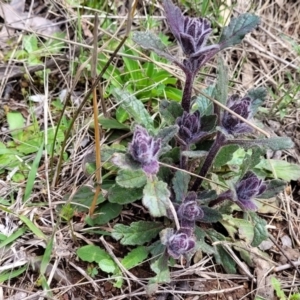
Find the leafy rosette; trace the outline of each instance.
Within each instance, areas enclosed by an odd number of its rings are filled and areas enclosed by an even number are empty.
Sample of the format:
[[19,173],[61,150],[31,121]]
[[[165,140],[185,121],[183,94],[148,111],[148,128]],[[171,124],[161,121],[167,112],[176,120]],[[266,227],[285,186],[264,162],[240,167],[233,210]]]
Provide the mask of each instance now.
[[[238,134],[249,133],[253,131],[252,127],[250,126],[228,111],[224,111],[221,121],[221,127],[229,134],[235,135]],[[247,120],[250,120],[252,117],[251,102],[251,98],[246,96],[246,97],[239,99],[239,95],[233,95],[228,99],[227,103],[227,107],[235,113]]]
[[194,238],[190,229],[186,228],[182,228],[170,236],[169,235],[166,246],[167,246],[167,250],[169,255],[176,259],[177,259],[182,255],[184,255],[188,253],[194,249],[196,243]]
[[128,146],[129,152],[134,160],[140,163],[143,170],[148,174],[156,174],[159,169],[158,158],[159,152],[161,148],[161,139],[156,139],[148,134],[147,130],[140,126],[136,126],[134,132],[132,142]]
[[179,8],[174,5],[170,0],[165,0],[163,4],[167,20],[168,23],[173,34],[179,43],[184,53],[187,57],[196,58],[200,57],[202,54],[210,51],[219,49],[219,45],[211,45],[207,46],[207,41],[212,31],[210,23],[207,19],[201,18],[194,18],[183,15]]
[[201,128],[201,122],[200,113],[198,110],[193,113],[192,114],[185,111],[184,111],[182,116],[177,118],[176,122],[179,127],[178,135],[177,136],[180,143],[186,145],[190,145],[190,144],[198,142],[201,138],[207,134],[207,132],[204,132]]
[[178,218],[180,222],[182,227],[194,229],[195,221],[200,220],[204,217],[204,215],[203,211],[199,205],[197,201],[197,194],[194,192],[189,192],[184,199],[182,203],[178,207],[177,212]]

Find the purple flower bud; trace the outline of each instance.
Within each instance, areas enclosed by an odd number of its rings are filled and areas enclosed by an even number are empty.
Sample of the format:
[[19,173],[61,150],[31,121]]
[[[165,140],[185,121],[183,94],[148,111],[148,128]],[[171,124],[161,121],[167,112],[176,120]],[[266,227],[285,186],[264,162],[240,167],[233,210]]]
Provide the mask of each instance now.
[[257,208],[253,201],[253,198],[260,195],[266,190],[267,186],[263,181],[263,180],[258,178],[255,174],[251,172],[247,172],[241,180],[235,185],[236,199],[237,203],[242,209],[247,210],[256,210]]
[[219,45],[214,45],[206,46],[207,41],[209,36],[212,31],[209,21],[203,18],[193,18],[183,15],[179,8],[173,4],[170,0],[164,0],[163,4],[167,20],[168,23],[173,34],[181,46],[184,53],[189,57],[198,57],[202,53],[208,52],[213,49],[219,49]]
[[184,142],[184,144],[189,145],[189,144],[197,142],[201,137],[205,135],[205,132],[201,131],[201,127],[200,112],[196,110],[193,114],[187,113],[189,112],[184,111],[182,116],[177,118],[176,122],[179,127],[178,138],[179,136],[180,141]]
[[195,221],[203,218],[204,214],[202,210],[198,204],[196,198],[197,200],[197,194],[194,192],[189,192],[182,203],[178,208],[177,212],[179,220],[186,220],[193,223],[194,224]]
[[176,259],[192,250],[195,246],[195,241],[193,237],[184,229],[180,229],[178,232],[170,236],[167,243],[167,247],[169,255]]
[[129,152],[134,160],[140,163],[144,171],[149,174],[155,174],[159,171],[158,156],[159,152],[161,148],[161,139],[155,139],[151,136],[148,133],[144,128],[140,126],[136,126],[133,136],[132,142],[128,144]]
[[[228,134],[235,134],[248,133],[253,131],[252,127],[247,124],[229,112],[228,111],[224,111],[221,122],[222,128],[226,130]],[[251,106],[251,97],[246,97],[239,99],[238,95],[233,95],[228,99],[227,103],[227,107],[231,110],[245,119],[248,120],[252,117]]]

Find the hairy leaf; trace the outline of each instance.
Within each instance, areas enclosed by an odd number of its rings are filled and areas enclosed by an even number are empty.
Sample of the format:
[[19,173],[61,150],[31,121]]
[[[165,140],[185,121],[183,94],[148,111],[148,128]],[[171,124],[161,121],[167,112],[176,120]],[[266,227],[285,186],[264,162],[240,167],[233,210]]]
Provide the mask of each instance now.
[[141,188],[126,188],[122,187],[117,184],[114,184],[108,191],[108,198],[109,202],[113,203],[117,203],[121,205],[131,203],[142,198],[143,193],[143,189]]
[[[222,246],[223,245],[217,245],[215,246],[214,246],[216,250],[214,254],[217,263],[222,265],[227,273],[231,274],[235,274],[236,272],[236,264],[234,260],[232,258]],[[214,242],[223,241],[221,240],[225,241],[225,237],[221,234],[217,232],[213,229],[210,229],[206,231],[208,235],[212,240]]]
[[138,265],[145,260],[148,256],[149,251],[148,251],[146,247],[142,246],[140,246],[130,251],[121,261],[122,265],[128,270]]
[[241,42],[245,35],[250,32],[254,29],[260,24],[260,20],[258,16],[248,13],[244,13],[246,14],[242,14],[235,18],[232,18],[228,26],[225,27],[222,33],[220,40],[220,50],[237,44]]
[[217,123],[217,119],[218,119],[216,114],[211,114],[213,115],[206,115],[201,118],[201,124],[202,122],[201,129],[201,130],[206,132],[209,133],[210,133],[214,130],[215,130]]
[[161,100],[159,107],[159,110],[163,118],[168,125],[173,125],[178,117],[179,117],[183,114],[183,110],[180,104],[174,101]]
[[137,162],[132,159],[131,155],[122,153],[114,153],[111,159],[112,163],[124,170],[140,170],[141,172],[141,167],[140,163]]
[[93,218],[87,217],[86,220],[87,224],[91,226],[99,225],[103,225],[107,223],[118,216],[121,213],[122,209],[122,205],[120,205],[116,203],[105,202],[104,204],[100,205],[99,210],[100,214],[95,214]]
[[213,97],[213,95],[215,87],[214,85],[210,85],[201,92],[204,94],[200,94],[194,98],[194,105],[200,112],[201,117],[205,116],[205,115],[209,116],[213,114],[214,113],[213,102],[209,99],[204,96],[205,95],[210,96],[208,97]]
[[265,159],[262,159],[260,163],[256,166],[256,169],[263,169],[273,173],[278,178],[288,181],[295,180],[295,181],[299,179],[300,177],[300,166],[296,164],[293,164],[283,160],[277,160],[273,159],[269,160]]
[[161,129],[156,137],[156,138],[160,138],[162,141],[162,146],[168,144],[178,131],[178,126],[176,125],[171,125],[173,126],[168,126]]
[[229,161],[232,159],[233,153],[240,148],[236,145],[229,145],[221,148],[221,149],[217,155],[215,160],[214,162],[214,166],[217,168],[219,168],[223,166]]
[[162,255],[162,256],[153,262],[151,264],[151,268],[157,275],[153,278],[150,280],[153,282],[162,283],[166,283],[170,282],[170,273],[168,265],[168,256],[165,254]]
[[252,114],[255,115],[258,109],[263,103],[265,100],[267,94],[267,90],[263,87],[259,87],[257,88],[251,89],[247,94],[246,96],[248,96],[252,99],[251,108]]
[[228,86],[228,70],[224,63],[224,61],[220,55],[218,59],[217,74],[217,82],[214,89],[213,97],[219,102],[225,105],[227,100]]
[[268,237],[268,232],[266,227],[267,223],[264,219],[260,218],[255,212],[248,212],[248,214],[254,227],[254,235],[253,240],[251,244],[254,247],[256,247],[260,245],[262,241],[266,240]]
[[144,171],[140,170],[122,170],[122,169],[118,171],[118,174],[116,178],[116,182],[119,186],[127,188],[138,188],[142,187],[146,184],[147,180],[147,176],[145,175]]
[[209,207],[205,206],[201,206],[201,208],[204,214],[204,217],[199,220],[200,222],[207,223],[215,223],[221,220],[222,218],[222,214],[220,213],[215,209],[213,209]]
[[115,101],[133,118],[135,122],[143,126],[148,130],[153,130],[153,121],[149,113],[145,107],[144,107],[143,103],[134,96],[129,93],[128,91],[116,88],[112,92],[114,96]]
[[175,193],[176,197],[176,202],[182,202],[184,198],[187,193],[188,189],[188,185],[190,180],[190,175],[185,172],[178,170],[175,174],[172,181],[173,189]]
[[282,180],[278,179],[274,179],[267,182],[267,189],[260,195],[256,198],[269,199],[273,197],[283,190],[286,185],[286,182]]
[[153,238],[157,236],[159,232],[163,229],[163,225],[157,222],[143,221],[133,222],[128,226],[121,224],[116,224],[113,229],[112,233],[112,237],[120,241],[122,245],[142,245],[146,243],[151,241]]
[[135,31],[132,36],[133,41],[140,45],[142,47],[147,50],[151,50],[153,51],[160,56],[161,56],[167,59],[172,62],[177,60],[177,59],[165,51],[166,50],[166,46],[161,42],[160,38],[153,33],[149,32],[150,31],[145,32],[141,32]]
[[168,216],[167,215],[167,210],[169,209],[170,203],[169,196],[170,198],[170,193],[169,191],[166,183],[158,180],[157,178],[152,178],[154,179],[148,179],[143,191],[143,197],[142,201],[144,206],[148,208],[150,214],[154,217]]
[[294,147],[294,144],[292,140],[288,137],[272,137],[270,138],[263,139],[243,140],[237,139],[233,140],[229,140],[228,139],[227,144],[234,145],[239,145],[245,149],[248,149],[254,146],[261,146],[269,148],[274,151],[280,150],[289,149]]

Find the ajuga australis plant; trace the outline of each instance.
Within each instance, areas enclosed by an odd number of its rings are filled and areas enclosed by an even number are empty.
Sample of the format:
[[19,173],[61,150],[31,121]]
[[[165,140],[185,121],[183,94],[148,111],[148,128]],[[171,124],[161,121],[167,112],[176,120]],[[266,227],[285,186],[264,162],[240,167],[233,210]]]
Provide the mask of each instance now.
[[[115,91],[115,97],[125,108],[134,103],[135,110],[127,110],[135,120],[132,140],[128,145],[126,153],[119,151],[113,154],[111,162],[118,167],[115,184],[108,192],[108,201],[117,202],[115,194],[128,195],[122,203],[127,203],[141,199],[150,214],[150,220],[134,222],[130,225],[116,224],[111,235],[125,245],[147,245],[152,257],[151,268],[157,275],[151,282],[170,282],[169,267],[176,258],[185,257],[188,266],[195,251],[202,251],[214,255],[217,263],[221,264],[227,272],[235,272],[235,262],[220,245],[212,246],[213,242],[225,240],[239,233],[221,234],[212,224],[219,222],[225,229],[237,227],[246,223],[251,233],[245,233],[246,241],[253,246],[258,246],[267,236],[265,221],[259,218],[255,212],[259,206],[256,199],[274,196],[285,184],[280,180],[267,179],[265,173],[257,173],[256,167],[264,153],[265,148],[276,150],[289,148],[294,145],[289,138],[261,138],[259,132],[251,126],[259,106],[263,103],[265,92],[263,88],[254,88],[244,95],[235,95],[227,96],[227,84],[226,71],[219,56],[216,83],[203,90],[204,95],[192,95],[194,81],[201,67],[211,60],[222,50],[241,42],[244,36],[259,25],[259,18],[252,14],[244,14],[232,19],[228,26],[224,28],[218,42],[213,42],[211,22],[203,17],[191,17],[183,15],[180,9],[169,0],[163,0],[163,7],[169,28],[183,53],[183,59],[171,56],[158,37],[149,32],[135,32],[132,39],[142,47],[168,59],[183,71],[185,78],[181,103],[161,99],[156,125],[143,105],[125,91]],[[222,169],[233,159],[234,152],[239,149],[244,149],[240,162],[227,172]],[[211,97],[222,105],[222,109],[216,104],[209,104]],[[240,212],[237,219],[231,212]],[[159,232],[160,241],[153,240]],[[227,226],[227,220],[231,220],[231,227]],[[196,176],[191,176],[192,171]]]

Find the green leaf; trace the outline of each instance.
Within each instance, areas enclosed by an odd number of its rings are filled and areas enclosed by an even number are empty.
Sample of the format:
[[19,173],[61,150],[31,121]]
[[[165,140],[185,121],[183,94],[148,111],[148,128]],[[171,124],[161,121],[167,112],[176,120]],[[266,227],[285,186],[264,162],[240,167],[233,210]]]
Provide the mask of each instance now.
[[76,252],[79,258],[84,261],[89,262],[95,262],[99,263],[101,260],[106,259],[110,259],[110,258],[109,254],[98,246],[92,245],[86,245],[84,246],[79,248]]
[[281,299],[279,300],[285,300],[287,299],[283,290],[282,290],[280,282],[274,277],[271,277],[271,283],[276,292],[277,297]]
[[230,215],[223,215],[223,219],[220,222],[226,229],[228,233],[233,240],[235,240],[236,236],[237,233],[239,235],[240,240],[245,240],[247,244],[251,244],[253,240],[254,234],[254,230],[253,226],[248,220],[237,218],[235,218]]
[[44,142],[42,142],[40,147],[38,151],[35,156],[34,160],[31,166],[31,168],[29,172],[25,189],[24,196],[23,200],[24,202],[28,200],[30,196],[34,186],[35,182],[36,175],[38,174],[38,169],[39,165],[43,152],[44,146]]
[[202,130],[208,133],[214,131],[216,127],[217,123],[217,115],[213,114],[214,115],[204,115],[201,119],[202,127],[201,125],[201,130]]
[[9,129],[13,138],[16,142],[19,142],[21,139],[22,134],[22,130],[23,130],[25,125],[25,121],[21,113],[17,112],[8,112],[7,115],[7,120],[9,127]]
[[16,240],[17,238],[18,240],[18,237],[22,236],[26,232],[26,228],[25,227],[21,227],[9,236],[3,241],[0,244],[0,249]]
[[179,103],[172,101],[163,100],[160,102],[159,109],[160,113],[162,116],[164,120],[168,125],[172,125],[175,124],[177,118],[183,115],[183,110],[180,104],[181,103]]
[[161,129],[156,137],[161,139],[162,141],[162,146],[163,146],[167,145],[172,138],[177,134],[179,127],[176,125],[172,125],[174,126],[168,126]]
[[157,274],[154,278],[151,279],[151,282],[160,283],[167,283],[171,281],[170,276],[170,272],[168,266],[168,256],[167,254],[163,254],[162,256],[153,262],[152,262],[150,266],[153,271]]
[[121,240],[121,245],[142,245],[146,243],[151,241],[153,238],[157,236],[159,232],[163,229],[163,225],[157,222],[143,221],[133,222],[128,226],[121,224],[116,224],[113,229],[112,233],[112,237],[117,240]]
[[114,153],[111,159],[112,163],[121,168],[121,169],[134,170],[141,170],[141,166],[140,163],[137,162],[132,159],[131,155],[122,153]]
[[185,172],[184,172],[180,170],[176,171],[174,176],[172,180],[172,184],[174,192],[175,192],[176,200],[178,202],[182,202],[187,193],[190,180],[190,175]]
[[267,223],[264,219],[260,218],[255,212],[247,212],[248,216],[249,216],[254,227],[254,236],[253,240],[251,244],[254,247],[256,247],[260,245],[262,241],[266,240],[268,237],[268,232],[266,227]]
[[127,188],[138,188],[142,187],[146,184],[147,180],[147,176],[145,174],[143,170],[140,170],[142,169],[131,171],[133,170],[122,170],[122,169],[118,171],[118,174],[116,178],[116,182],[119,186]]
[[142,102],[132,95],[127,91],[119,89],[114,89],[112,92],[117,103],[133,118],[135,122],[143,126],[148,130],[152,131],[154,127],[153,125],[153,121],[150,115],[147,110],[144,106]]
[[[261,158],[265,151],[262,149],[258,147],[254,147],[246,152],[243,162],[240,168],[240,178],[241,178],[246,174],[248,170],[252,170],[261,160]],[[250,154],[249,152],[250,150]]]
[[249,13],[244,13],[246,14],[242,14],[235,18],[232,18],[228,26],[225,27],[222,33],[220,40],[220,50],[237,44],[241,42],[245,35],[250,32],[260,24],[260,20],[259,17]]
[[49,265],[51,258],[51,256],[53,248],[54,234],[51,235],[50,240],[48,240],[45,251],[43,255],[40,267],[40,274],[43,275],[46,273],[47,268]]
[[226,165],[226,163],[232,159],[233,155],[234,152],[239,149],[239,146],[237,145],[229,145],[222,147],[217,156],[214,162],[214,166],[215,168],[219,168],[225,165]]
[[[95,194],[90,187],[86,186],[84,186],[79,188],[71,200],[71,202],[69,202],[69,199],[71,195],[69,194],[65,195],[63,199],[68,203],[68,201],[70,204],[72,209],[76,210],[78,212],[84,212],[88,210],[92,203],[94,195]],[[96,204],[99,204],[105,201],[105,199],[103,195],[99,195]]]
[[143,193],[143,189],[141,188],[137,188],[131,189],[122,187],[117,184],[114,184],[108,191],[108,198],[109,202],[113,203],[117,203],[121,205],[122,205],[134,202],[134,201],[142,199]]
[[130,127],[128,125],[124,124],[123,124],[119,122],[115,119],[111,118],[106,118],[102,116],[98,118],[98,119],[102,127],[102,128],[107,129],[115,129],[126,130],[130,130]]
[[148,208],[150,214],[154,217],[168,216],[167,215],[167,211],[170,205],[170,199],[169,201],[170,193],[166,183],[158,180],[156,177],[152,177],[154,178],[148,178],[147,183],[144,188],[143,193],[143,197],[142,201],[144,206]]
[[107,252],[99,247],[94,245],[87,245],[78,249],[76,253],[77,253],[78,257],[83,261],[90,262],[90,263],[94,262],[98,263],[101,270],[107,273],[114,273],[118,268],[114,261],[113,260]]
[[217,82],[214,89],[213,98],[214,98],[219,102],[225,105],[227,101],[228,85],[228,70],[226,66],[225,68],[224,61],[222,58],[222,56],[219,56],[218,60],[217,75]]
[[206,206],[201,206],[201,210],[202,209],[204,213],[204,217],[200,220],[200,222],[205,223],[215,223],[221,220],[223,215],[216,210]]
[[108,258],[110,259],[103,259],[98,262],[100,263],[98,263],[101,270],[107,273],[113,273],[117,270],[116,269],[118,270],[118,268],[116,264],[112,259],[113,258]]
[[208,254],[214,254],[215,252],[214,248],[210,245],[206,243],[205,239],[206,235],[205,231],[201,228],[197,226],[195,228],[195,234],[197,238],[197,249],[198,249]]
[[92,226],[99,225],[103,225],[107,223],[118,216],[121,213],[122,209],[122,205],[115,203],[114,203],[107,202],[101,205],[100,206],[98,211],[101,213],[95,215],[93,218],[86,218],[86,221],[88,225]]
[[146,32],[142,32],[134,31],[132,37],[133,41],[135,42],[145,49],[154,51],[158,55],[168,59],[169,60],[174,62],[175,58],[169,54],[165,51],[164,51],[166,47],[161,41],[159,37],[152,33],[148,31]]
[[23,45],[25,50],[29,53],[31,53],[38,50],[38,43],[37,39],[35,35],[25,35],[23,38]]
[[258,109],[264,102],[267,95],[267,92],[265,88],[263,87],[259,87],[257,88],[251,89],[247,94],[246,96],[250,97],[252,99],[251,108],[252,114],[255,115]]
[[208,97],[213,97],[215,87],[214,85],[210,85],[202,91],[203,93],[204,94],[199,94],[194,100],[194,105],[196,109],[200,111],[201,118],[202,116],[209,115],[207,116],[213,115],[214,111],[213,102],[209,99],[204,96],[205,95],[210,96]]
[[19,218],[36,236],[44,240],[46,240],[46,237],[42,231],[29,219],[25,216],[21,215],[18,215]]
[[23,273],[28,269],[28,265],[26,263],[26,265],[16,270],[10,270],[5,272],[1,272],[0,277],[0,283],[2,283],[8,280],[10,280],[17,277]]
[[[236,272],[236,267],[235,269],[236,264],[234,260],[232,258],[221,245],[218,245],[214,246],[215,250],[216,250],[214,254],[217,263],[222,265],[227,273],[231,274],[235,274]],[[224,241],[226,240],[224,236],[213,229],[210,229],[206,231],[207,235],[211,238],[213,242]]]
[[275,177],[280,178],[287,181],[295,180],[296,181],[299,179],[300,175],[300,166],[296,164],[293,164],[283,160],[269,159],[271,160],[263,159],[262,159],[260,163],[254,168],[259,169],[263,169],[273,173]]
[[115,113],[116,114],[116,118],[118,122],[122,124],[123,123],[127,120],[129,119],[129,115],[125,109],[123,107],[119,106],[118,106]]
[[139,246],[128,253],[121,261],[122,265],[128,270],[137,266],[142,262],[148,257],[148,252],[147,248],[143,246]]
[[267,182],[267,188],[264,193],[258,196],[256,198],[269,199],[273,197],[283,190],[286,185],[286,182],[282,180],[276,179],[274,179]]

